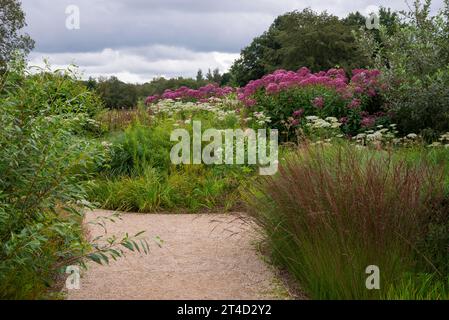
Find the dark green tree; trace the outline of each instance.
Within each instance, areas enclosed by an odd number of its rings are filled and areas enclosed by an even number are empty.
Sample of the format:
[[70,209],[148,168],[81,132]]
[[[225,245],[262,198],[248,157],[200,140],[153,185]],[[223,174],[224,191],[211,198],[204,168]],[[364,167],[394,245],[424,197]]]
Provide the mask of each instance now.
[[4,68],[6,63],[10,60],[14,53],[18,51],[26,55],[34,48],[34,42],[29,35],[20,33],[21,29],[26,26],[25,15],[21,7],[21,2],[17,0],[0,0],[0,69]]
[[349,13],[347,17],[343,19],[343,23],[348,26],[354,27],[357,29],[366,25],[366,17],[359,12],[358,10],[357,12]]
[[431,8],[431,0],[420,1],[416,0],[408,12],[401,12],[400,23],[389,29],[387,24],[382,24],[378,34],[367,32],[361,32],[359,41],[361,50],[365,50],[365,55],[370,58],[372,66],[382,71],[382,81],[389,89],[384,93],[387,103],[387,107],[393,116],[393,121],[398,124],[398,128],[402,134],[415,133],[420,133],[428,140],[435,139],[438,135],[449,131],[449,24],[449,0],[444,0],[444,7],[440,9],[436,15],[432,15]]
[[231,74],[228,72],[227,72],[222,75],[220,84],[221,86],[225,86],[230,85],[231,81]]
[[361,14],[353,14],[345,20],[326,12],[317,13],[308,8],[302,11],[295,11],[287,13],[278,17],[264,34],[254,39],[250,45],[242,50],[240,58],[231,66],[232,81],[237,85],[244,85],[250,80],[259,78],[265,74],[280,68],[294,70],[304,66],[309,68],[313,71],[320,71],[339,66],[348,70],[365,66],[366,61],[357,46],[353,32],[363,19]]
[[205,80],[204,79],[203,73],[201,69],[199,69],[197,73],[196,80],[197,82],[201,82]]
[[[325,12],[319,14],[307,9],[301,12],[294,12],[284,16],[276,33],[275,38],[280,44],[281,48],[268,57],[274,57],[273,64],[280,62],[279,67],[286,69],[294,70],[304,66],[308,67],[313,71],[319,71],[328,69],[337,66],[343,67],[347,70],[357,67],[363,67],[365,62],[362,60],[362,56],[358,51],[358,49],[350,27],[346,26],[338,17],[329,14]],[[280,57],[275,57],[276,53]]]
[[96,88],[97,91],[105,102],[106,107],[111,108],[132,108],[136,106],[137,102],[137,90],[136,85],[124,83],[117,78],[113,76],[108,79],[100,78]]
[[[274,51],[280,48],[280,45],[274,41],[273,32],[268,31],[253,40],[250,45],[241,50],[240,56],[233,64],[230,69],[231,81],[234,85],[243,86],[251,80],[257,79],[266,74],[268,69],[265,64],[264,59],[267,55],[268,50]],[[270,29],[271,30],[275,29],[276,20],[275,23]]]
[[97,85],[97,81],[92,77],[88,77],[90,78],[86,81],[84,81],[84,83],[88,89],[92,91],[96,89]]
[[209,68],[207,73],[206,76],[207,81],[212,82],[213,80],[213,75],[211,69]]
[[218,68],[217,68],[213,70],[212,77],[212,81],[218,84],[220,84],[222,79],[222,77]]

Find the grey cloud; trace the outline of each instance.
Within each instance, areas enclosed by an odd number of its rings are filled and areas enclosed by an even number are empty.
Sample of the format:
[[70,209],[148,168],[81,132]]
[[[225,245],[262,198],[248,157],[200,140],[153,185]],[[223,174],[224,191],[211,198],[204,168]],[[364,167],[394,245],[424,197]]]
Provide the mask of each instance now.
[[[405,9],[406,5],[404,0],[361,0],[357,1],[337,0],[197,0],[22,0],[28,23],[27,31],[36,41],[36,48],[31,57],[33,63],[39,63],[43,56],[48,56],[55,65],[64,66],[75,61],[89,75],[110,75],[115,74],[129,81],[145,81],[156,75],[177,76],[194,76],[198,68],[218,67],[222,70],[226,70],[242,47],[248,45],[253,38],[266,30],[277,15],[290,11],[310,7],[316,11],[327,11],[340,16],[344,16],[353,11],[363,11],[369,6],[383,6],[395,9]],[[65,10],[67,6],[73,4],[80,8],[81,30],[68,30],[65,26],[66,15]],[[434,0],[434,8],[442,6],[443,0]]]
[[195,52],[184,48],[174,47],[166,47],[158,45],[144,47],[124,49],[106,49],[97,52],[77,53],[43,53],[35,52],[31,54],[30,65],[36,65],[43,66],[42,56],[48,58],[51,65],[55,68],[63,67],[69,64],[75,64],[79,66],[85,77],[94,76],[94,77],[116,75],[121,79],[128,82],[145,82],[156,76],[162,76],[169,77],[182,76],[187,77],[195,75],[198,69],[218,68],[222,71],[226,71],[238,55],[234,54],[215,52]]
[[[190,10],[186,11],[174,10],[171,5],[165,8],[160,4],[154,8],[148,4],[140,9],[132,6],[132,3],[138,3],[143,1],[120,2],[116,0],[111,2],[99,1],[50,1],[43,0],[34,2],[24,1],[29,26],[28,31],[37,43],[37,50],[47,52],[80,52],[94,50],[100,50],[106,47],[122,47],[157,44],[182,46],[193,50],[206,51],[215,50],[229,52],[236,52],[255,36],[267,28],[273,19],[272,15],[255,10],[254,12],[220,11],[221,10],[199,11]],[[78,5],[81,12],[81,30],[66,30],[65,25],[65,6],[71,3]]]
[[[339,15],[344,15],[351,11],[362,10],[370,5],[387,6],[397,9],[402,9],[406,7],[404,0],[379,1],[365,0],[360,1],[334,0],[319,1],[309,0],[225,0],[219,1],[207,0],[79,0],[23,0],[29,25],[28,31],[37,42],[37,50],[45,52],[79,52],[100,50],[106,47],[123,47],[158,44],[173,46],[181,46],[197,51],[212,51],[237,52],[244,46],[250,42],[252,38],[266,30],[276,16],[282,13],[296,9],[302,9],[309,6],[318,11],[326,10]],[[78,5],[81,11],[81,29],[70,31],[65,28],[65,7],[70,4]],[[439,0],[435,4],[443,2]]]

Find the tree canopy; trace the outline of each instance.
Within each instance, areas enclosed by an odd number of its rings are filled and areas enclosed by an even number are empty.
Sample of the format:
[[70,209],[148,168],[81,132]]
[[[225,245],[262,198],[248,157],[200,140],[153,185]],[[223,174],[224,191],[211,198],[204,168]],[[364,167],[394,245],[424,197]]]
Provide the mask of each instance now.
[[[108,79],[104,78],[100,78],[98,83],[94,85],[97,91],[103,99],[105,103],[108,108],[131,108],[136,106],[138,97],[136,87],[135,85],[125,83],[121,81],[117,78],[113,76]],[[88,86],[91,86],[92,84],[88,82]]]
[[[369,63],[358,47],[354,32],[365,25],[366,18],[358,12],[352,13],[343,19],[326,12],[317,13],[308,8],[301,11],[295,11],[287,13],[276,18],[270,28],[260,36],[255,38],[250,45],[243,49],[239,58],[231,68],[232,79],[235,85],[244,85],[251,80],[259,78],[266,74],[278,69],[296,70],[304,66],[314,71],[326,70],[338,66],[348,70],[364,67]],[[397,20],[395,13],[382,8],[379,13],[382,23],[386,23],[392,30]]]
[[25,15],[21,7],[21,2],[17,0],[0,0],[0,69],[10,60],[15,51],[19,51],[27,55],[34,47],[34,42],[28,34],[24,34],[19,31],[26,26]]
[[199,70],[195,79],[180,77],[167,79],[163,77],[157,77],[148,82],[141,84],[133,84],[122,82],[116,77],[94,79],[90,78],[83,83],[91,90],[96,90],[104,100],[106,106],[113,109],[120,108],[132,108],[136,106],[139,99],[158,94],[162,94],[167,89],[175,90],[183,86],[185,86],[193,89],[197,89],[210,83],[216,83],[221,86],[229,84],[230,78],[230,73],[221,74],[218,68],[213,70],[209,70],[204,77],[202,70]]

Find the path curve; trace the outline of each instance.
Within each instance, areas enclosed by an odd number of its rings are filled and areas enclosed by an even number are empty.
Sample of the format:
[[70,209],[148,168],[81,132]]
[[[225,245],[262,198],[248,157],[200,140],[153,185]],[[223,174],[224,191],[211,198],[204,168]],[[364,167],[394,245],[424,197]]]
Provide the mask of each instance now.
[[[150,214],[146,215],[132,214],[123,214],[121,221],[107,224],[108,235],[121,235],[125,232],[132,234],[145,230],[149,238],[159,236],[164,242],[161,248],[154,244],[150,244],[151,250],[149,256],[130,253],[124,258],[105,266],[89,263],[89,269],[81,275],[81,290],[70,290],[67,294],[67,299],[144,299],[153,300],[168,299],[192,300],[211,299],[236,300],[243,299],[277,299],[286,297],[286,292],[274,274],[273,269],[261,260],[254,246],[255,234],[252,227],[236,215],[222,215]],[[111,215],[112,211],[98,210],[87,214],[87,220]],[[96,226],[90,226],[89,231],[91,238],[101,234],[101,229]]]

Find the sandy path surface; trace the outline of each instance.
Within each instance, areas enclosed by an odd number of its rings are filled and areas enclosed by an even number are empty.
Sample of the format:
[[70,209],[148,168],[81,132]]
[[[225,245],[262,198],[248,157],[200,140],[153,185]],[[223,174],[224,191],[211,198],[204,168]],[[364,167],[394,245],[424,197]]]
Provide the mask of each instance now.
[[[151,251],[149,255],[142,255],[131,253],[108,266],[101,266],[90,262],[90,269],[82,274],[80,290],[70,290],[67,295],[68,299],[223,299],[268,299],[285,298],[282,287],[276,279],[272,269],[261,260],[254,246],[255,235],[250,226],[234,215],[170,215],[154,214],[148,215],[124,214],[121,221],[107,224],[108,235],[120,235],[126,232],[133,234],[145,230],[149,239],[159,236],[164,242],[161,248],[150,242]],[[107,216],[113,213],[108,211],[97,211],[88,214],[87,220],[100,216]],[[101,228],[90,226],[89,230],[92,238],[101,233]]]

